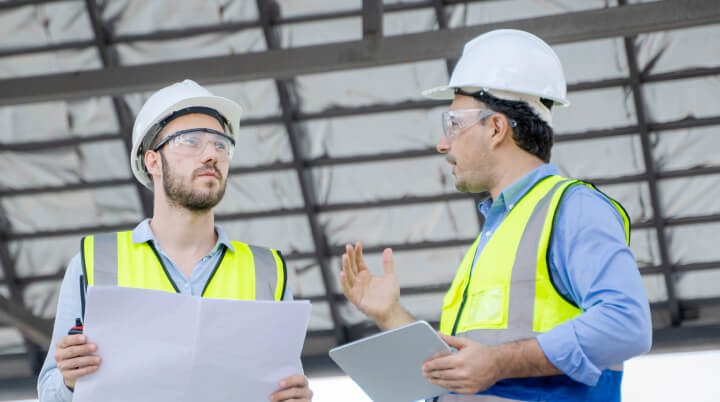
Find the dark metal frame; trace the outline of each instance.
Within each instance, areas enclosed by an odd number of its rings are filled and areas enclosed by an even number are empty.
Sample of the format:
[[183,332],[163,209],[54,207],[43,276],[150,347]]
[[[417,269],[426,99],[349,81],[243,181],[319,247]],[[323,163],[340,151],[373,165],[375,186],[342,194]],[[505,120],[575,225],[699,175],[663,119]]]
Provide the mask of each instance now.
[[35,375],[39,374],[44,358],[44,349],[52,327],[48,321],[38,318],[24,307],[24,288],[20,284],[17,277],[15,261],[10,252],[6,237],[8,228],[4,224],[0,231],[0,256],[4,277],[3,281],[9,289],[10,299],[0,295],[0,311],[5,313],[22,333],[29,365]]
[[198,82],[208,84],[265,79],[285,79],[304,74],[355,69],[451,57],[460,53],[463,43],[480,33],[499,28],[515,28],[534,32],[551,44],[556,44],[631,35],[669,29],[676,29],[720,22],[720,12],[714,0],[686,0],[682,2],[655,2],[593,10],[429,32],[384,37],[381,41],[371,39],[252,53],[130,66],[0,80],[0,106],[41,101],[62,100],[129,93],[153,89],[192,75]]
[[[110,48],[107,44],[109,30],[102,20],[101,11],[98,6],[96,0],[85,0],[86,13],[88,13],[94,35],[94,43],[96,47],[104,68],[115,67],[119,65],[117,52],[114,48]],[[113,96],[112,101],[114,110],[120,129],[120,136],[123,140],[129,157],[132,150],[132,131],[134,120],[133,115],[124,99],[119,96]],[[144,216],[152,216],[152,194],[139,181],[134,181],[133,184],[135,186],[140,203]]]
[[[334,284],[330,270],[328,246],[324,232],[319,224],[316,209],[316,194],[310,174],[304,167],[301,142],[307,135],[301,126],[295,122],[294,117],[300,108],[294,79],[277,79],[275,83],[282,109],[282,120],[287,133],[293,158],[293,169],[295,170],[300,187],[304,205],[303,211],[307,218],[311,231],[315,252],[315,257],[319,265],[324,288],[326,293],[332,321],[335,329],[335,338],[338,344],[344,343],[345,339],[344,325],[335,301],[331,296],[334,292]],[[272,22],[280,16],[280,9],[275,0],[256,0],[266,44],[269,50],[280,48],[280,40]]]
[[[658,185],[658,174],[652,152],[649,125],[646,115],[646,104],[640,80],[640,73],[635,45],[636,36],[626,36],[623,41],[630,74],[630,87],[632,91],[642,148],[642,153],[645,166],[645,174],[649,187],[654,229],[658,240],[662,271],[665,282],[672,325],[678,327],[682,320],[681,312],[674,284],[667,237],[665,230],[665,224]],[[619,7],[627,7],[627,0],[619,0]]]

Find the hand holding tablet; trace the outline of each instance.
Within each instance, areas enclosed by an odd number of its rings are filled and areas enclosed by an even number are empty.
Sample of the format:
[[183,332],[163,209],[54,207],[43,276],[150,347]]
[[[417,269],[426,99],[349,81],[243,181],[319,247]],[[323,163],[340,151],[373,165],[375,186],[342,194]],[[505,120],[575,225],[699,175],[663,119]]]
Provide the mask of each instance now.
[[410,324],[364,338],[332,349],[329,354],[338,366],[348,375],[376,402],[392,402],[415,401],[421,399],[430,398],[447,393],[447,389],[431,384],[422,374],[422,364],[436,354],[450,354],[452,350],[426,321],[417,321]]

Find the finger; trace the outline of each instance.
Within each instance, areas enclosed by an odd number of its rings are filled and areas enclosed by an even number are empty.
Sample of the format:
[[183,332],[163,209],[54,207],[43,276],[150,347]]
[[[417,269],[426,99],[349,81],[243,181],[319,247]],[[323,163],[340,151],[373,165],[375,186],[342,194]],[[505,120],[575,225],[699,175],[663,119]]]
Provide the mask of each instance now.
[[452,353],[451,352],[443,351],[444,352],[436,353],[426,360],[423,362],[428,362],[430,361],[438,358],[452,355]]
[[[351,260],[356,271],[356,275],[360,275],[364,271],[369,271],[366,264],[365,264],[363,259],[359,252],[361,251],[361,246],[359,240],[355,246],[352,250]],[[359,246],[360,250],[357,250]]]
[[350,288],[348,284],[347,273],[343,270],[340,274],[340,281],[342,290],[345,296],[349,299],[350,295]]
[[309,401],[312,396],[312,391],[307,387],[292,387],[277,391],[270,396],[270,401],[275,402],[283,401],[287,402],[292,401],[303,401],[307,400]]
[[97,365],[93,365],[91,366],[87,366],[72,370],[63,371],[62,374],[64,379],[74,380],[92,373],[98,370],[99,366]]
[[472,341],[467,339],[453,336],[446,335],[438,331],[438,333],[443,340],[450,346],[460,350],[470,345]]
[[353,285],[358,274],[358,270],[357,266],[355,262],[355,253],[353,247],[347,243],[346,248],[346,253],[348,257],[348,266],[350,275],[349,277],[351,285],[352,283]]
[[460,380],[442,380],[428,379],[430,383],[437,385],[441,387],[457,393],[464,393],[469,394],[473,393],[469,388],[465,382]]
[[394,263],[392,255],[392,249],[388,248],[386,248],[383,252],[382,258],[384,267],[384,271],[386,275],[389,274],[393,274],[394,272]]
[[296,374],[281,380],[279,384],[280,388],[299,387],[305,387],[308,385],[307,378],[302,374]]
[[56,350],[55,357],[56,363],[64,360],[70,359],[81,356],[88,355],[95,353],[98,349],[97,345],[93,343],[72,346],[61,349]]
[[455,355],[446,355],[448,356],[439,357],[426,362],[422,366],[423,372],[430,372],[438,370],[447,370],[456,368],[459,364]]
[[366,263],[365,263],[362,251],[362,244],[359,240],[358,242],[357,240],[355,248],[356,258],[356,264],[359,272],[364,270],[368,270]]
[[74,358],[61,361],[57,363],[58,367],[62,372],[84,367],[89,366],[99,366],[102,360],[100,356],[83,356]]
[[453,368],[454,369],[423,371],[423,376],[430,380],[457,380],[466,379],[461,373],[461,371]]
[[82,334],[77,334],[75,335],[68,335],[61,338],[56,342],[56,349],[63,349],[71,346],[85,344],[87,341],[86,336]]
[[[356,273],[353,269],[350,258],[346,248],[346,253],[342,256],[343,266],[343,271],[346,275],[350,288],[355,283]],[[350,248],[350,245],[346,245],[347,248]]]

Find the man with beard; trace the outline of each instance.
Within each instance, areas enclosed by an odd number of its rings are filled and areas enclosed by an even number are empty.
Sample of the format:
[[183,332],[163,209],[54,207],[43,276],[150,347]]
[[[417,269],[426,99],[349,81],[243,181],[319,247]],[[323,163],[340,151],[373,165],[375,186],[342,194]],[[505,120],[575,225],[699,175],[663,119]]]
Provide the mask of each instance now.
[[[80,252],[70,262],[61,288],[50,349],[38,380],[39,401],[71,401],[76,379],[97,371],[102,361],[101,345],[89,343],[83,334],[67,335],[68,331],[84,313],[84,295],[88,285],[121,286],[151,289],[204,297],[243,300],[292,300],[292,294],[287,286],[286,269],[282,255],[277,251],[229,240],[224,231],[214,223],[213,209],[223,197],[240,122],[241,108],[234,101],[214,95],[189,79],[159,90],[148,99],[139,112],[133,130],[133,149],[131,155],[131,168],[136,178],[154,192],[153,216],[137,225],[132,231],[92,235],[82,239]],[[298,373],[281,381],[276,392],[269,396],[270,401],[309,401],[312,395],[305,376]]]
[[[443,301],[439,327],[442,338],[458,352],[432,358],[418,368],[429,381],[454,393],[438,398],[443,401],[620,401],[622,362],[651,348],[651,324],[648,300],[629,243],[629,219],[623,207],[590,184],[561,177],[557,168],[549,163],[553,139],[551,106],[567,106],[565,74],[556,53],[543,41],[530,33],[514,30],[497,30],[482,35],[467,43],[447,86],[423,92],[430,98],[452,100],[449,111],[443,114],[443,132],[436,149],[447,157],[459,191],[490,194],[478,207],[486,218],[480,234],[466,254]],[[363,259],[361,243],[346,246],[341,281],[346,297],[385,330],[416,320],[399,303],[399,288],[390,249],[383,253],[384,276],[371,275]]]

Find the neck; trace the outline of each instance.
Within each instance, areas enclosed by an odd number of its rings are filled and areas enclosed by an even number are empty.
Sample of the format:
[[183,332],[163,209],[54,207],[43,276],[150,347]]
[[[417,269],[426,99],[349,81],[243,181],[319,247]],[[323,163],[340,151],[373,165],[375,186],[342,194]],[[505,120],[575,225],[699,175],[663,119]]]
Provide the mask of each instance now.
[[501,166],[497,166],[494,183],[489,190],[493,200],[497,199],[502,191],[509,187],[518,180],[540,166],[544,164],[544,162],[533,155],[527,154],[527,156],[523,155],[519,157],[505,160],[509,161]]
[[151,228],[158,242],[164,250],[169,252],[182,250],[184,252],[194,253],[198,252],[205,253],[210,251],[217,241],[217,236],[214,226],[214,214],[212,209],[201,212],[195,212],[182,207],[163,202],[163,196],[155,197],[153,216],[150,223]]

